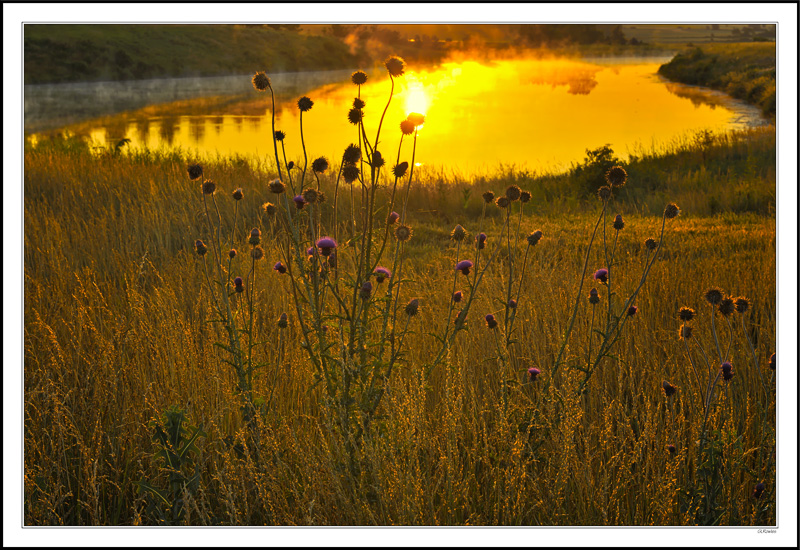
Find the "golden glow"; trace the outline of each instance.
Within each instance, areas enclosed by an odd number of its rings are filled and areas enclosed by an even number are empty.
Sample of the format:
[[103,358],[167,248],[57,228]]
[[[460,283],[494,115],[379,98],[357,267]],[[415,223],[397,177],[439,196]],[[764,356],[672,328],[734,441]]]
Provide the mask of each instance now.
[[[426,115],[425,132],[418,135],[415,165],[443,166],[465,174],[495,170],[501,163],[542,172],[562,171],[584,158],[586,150],[610,144],[619,157],[690,136],[702,129],[717,131],[743,127],[759,115],[731,108],[731,103],[702,90],[666,83],[655,74],[662,60],[595,61],[518,59],[483,64],[473,61],[451,62],[429,70],[410,71],[395,81],[395,93],[384,118],[379,147],[394,165],[401,136],[399,125],[411,111]],[[269,105],[261,96],[255,114],[240,115],[234,104],[228,114],[182,116],[182,112],[154,118],[143,113],[122,115],[85,133],[101,144],[113,144],[123,137],[131,138],[131,147],[178,146],[204,154],[238,154],[273,159]],[[346,118],[357,90],[348,82],[330,85],[305,93],[315,101],[314,108],[303,116],[304,134],[309,160],[324,155],[335,163],[349,143],[358,142],[357,130]],[[371,74],[367,83],[361,87],[367,135],[372,142],[388,98],[389,78]],[[299,137],[299,113],[294,98],[276,109],[276,128],[285,132],[286,157],[302,164],[303,153]],[[411,161],[410,140],[406,139],[399,160]]]

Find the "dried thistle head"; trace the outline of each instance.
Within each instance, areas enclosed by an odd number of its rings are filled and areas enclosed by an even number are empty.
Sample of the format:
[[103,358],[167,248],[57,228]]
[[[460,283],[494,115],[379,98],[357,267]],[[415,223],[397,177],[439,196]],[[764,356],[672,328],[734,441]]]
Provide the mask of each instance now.
[[282,130],[277,130],[274,132],[274,136],[277,141],[282,141],[285,139],[286,135]]
[[395,237],[398,241],[403,242],[407,241],[412,237],[413,231],[411,227],[404,224],[400,224],[395,230]]
[[269,189],[272,193],[277,194],[282,194],[285,190],[285,184],[278,179],[275,179],[269,183]]
[[515,185],[510,185],[506,190],[505,196],[512,202],[520,199],[521,195],[521,189]]
[[625,224],[621,215],[617,214],[614,220],[613,224],[613,228],[618,231],[619,231],[623,229]]
[[409,166],[408,162],[404,161],[394,166],[393,173],[397,178],[403,178],[407,171]]
[[415,129],[415,125],[411,120],[405,119],[400,124],[400,128],[403,135],[409,135],[413,133]]
[[495,318],[493,314],[487,314],[485,317],[486,322],[489,329],[494,329],[498,327],[498,323]]
[[200,178],[203,174],[203,169],[201,165],[197,164],[190,164],[187,169],[190,180],[195,180]]
[[466,230],[459,224],[457,224],[451,233],[451,239],[457,242],[463,241],[467,235]]
[[599,303],[600,299],[598,291],[596,288],[592,288],[590,291],[588,300],[590,304],[595,304]]
[[234,259],[237,254],[237,252],[235,249],[231,249],[228,254],[230,259]]
[[664,212],[664,216],[668,219],[672,219],[676,217],[680,214],[680,210],[677,205],[673,203],[669,203],[665,208]]
[[202,190],[203,194],[210,195],[214,193],[216,189],[216,183],[212,180],[205,180],[202,185]]
[[658,244],[656,240],[652,238],[647,238],[644,244],[647,249],[647,250],[651,251],[655,250],[658,246]]
[[317,202],[319,197],[319,193],[313,188],[308,188],[302,192],[303,199],[309,204],[313,204]]
[[348,111],[347,119],[350,123],[356,125],[362,122],[364,115],[362,109],[353,108]]
[[237,189],[233,191],[232,196],[234,200],[241,200],[243,197],[243,191],[241,188],[237,188]]
[[627,178],[627,173],[621,166],[615,166],[606,172],[605,177],[610,186],[619,187],[625,185]]
[[724,297],[720,303],[719,302],[718,308],[721,314],[726,317],[730,316],[736,310],[735,305],[733,298],[729,297]]
[[329,165],[328,160],[323,156],[319,157],[312,162],[312,170],[315,172],[320,173],[324,172],[328,169]]
[[525,190],[522,190],[520,196],[520,202],[524,204],[524,203],[528,203],[531,199],[532,196],[530,192]]
[[681,307],[678,313],[678,316],[681,321],[686,322],[690,321],[694,318],[696,314],[694,310],[688,307]]
[[704,297],[709,304],[713,306],[717,305],[721,303],[723,299],[723,293],[721,289],[714,287],[712,287],[705,292]]
[[253,259],[257,261],[262,259],[264,256],[264,250],[259,246],[254,246],[252,250],[251,251],[251,255]]
[[747,312],[749,308],[750,304],[749,300],[744,297],[737,297],[734,301],[736,310],[738,313],[743,314]]
[[255,89],[259,91],[263,92],[267,90],[271,87],[271,83],[269,77],[263,72],[257,72],[252,78],[252,83]]
[[602,186],[597,190],[597,195],[601,200],[605,201],[611,198],[612,194],[612,191],[610,186]]
[[277,208],[273,203],[269,202],[262,204],[262,207],[266,214],[271,217],[275,215],[277,212]]
[[482,195],[482,197],[485,203],[491,203],[494,199],[495,194],[491,191],[485,191]]
[[662,388],[666,396],[666,397],[670,397],[676,393],[677,390],[678,389],[667,381],[665,379],[662,383]]
[[287,328],[288,324],[288,316],[285,312],[280,315],[280,316],[277,322],[277,326],[282,329],[283,329]]
[[358,98],[354,98],[353,103],[353,108],[361,110],[365,107],[365,101],[360,98],[356,97]]
[[528,235],[527,240],[529,246],[534,246],[539,242],[543,235],[542,231],[538,230],[537,230]]
[[687,340],[691,338],[692,336],[692,327],[687,325],[681,325],[680,329],[679,330],[679,339]]
[[385,60],[384,64],[387,70],[392,77],[396,77],[400,76],[404,73],[405,63],[403,59],[397,56],[391,56]]
[[298,100],[297,105],[301,112],[306,112],[310,110],[313,106],[314,102],[309,98],[307,96],[303,96]]
[[361,158],[361,151],[360,147],[354,144],[349,144],[345,150],[343,155],[343,159],[344,163],[349,164],[356,164]]
[[359,70],[352,73],[351,77],[351,81],[355,84],[360,86],[367,82],[368,75],[363,71]]
[[347,183],[352,183],[358,179],[360,172],[358,167],[353,164],[348,164],[342,168],[342,176]]
[[498,198],[497,198],[495,202],[496,205],[500,208],[506,208],[510,205],[510,201],[506,196],[502,196]]
[[408,303],[405,308],[405,314],[409,316],[409,317],[417,315],[419,308],[419,298],[413,298]]
[[425,115],[418,113],[411,113],[407,116],[407,120],[411,122],[416,128],[423,125],[425,121]]
[[195,248],[198,254],[198,255],[203,256],[207,253],[207,248],[203,241],[199,239],[195,241]]

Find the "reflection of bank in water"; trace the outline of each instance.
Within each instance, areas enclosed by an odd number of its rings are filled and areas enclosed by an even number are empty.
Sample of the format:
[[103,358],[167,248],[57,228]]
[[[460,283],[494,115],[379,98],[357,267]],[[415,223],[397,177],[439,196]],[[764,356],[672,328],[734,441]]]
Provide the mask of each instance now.
[[756,127],[770,124],[770,121],[763,117],[760,109],[743,101],[734,98],[722,92],[704,87],[672,82],[660,77],[664,82],[667,90],[678,97],[690,100],[694,107],[707,106],[713,109],[720,107],[733,113],[732,122],[737,125],[751,127]]

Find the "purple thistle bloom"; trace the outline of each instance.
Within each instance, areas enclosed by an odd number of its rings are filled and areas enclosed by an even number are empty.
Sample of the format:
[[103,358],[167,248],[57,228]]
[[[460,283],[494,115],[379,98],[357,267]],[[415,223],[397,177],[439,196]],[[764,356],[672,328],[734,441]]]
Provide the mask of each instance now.
[[373,287],[372,283],[369,281],[365,281],[361,287],[360,292],[360,296],[363,300],[367,300],[370,298]]
[[296,195],[293,199],[295,205],[298,210],[303,208],[305,206],[306,202],[302,195]]
[[634,316],[638,311],[638,307],[634,305],[633,305],[628,308],[627,316]]
[[508,307],[511,309],[515,309],[517,306],[517,301],[514,299],[510,299],[508,303]]
[[665,380],[665,381],[662,382],[662,387],[667,398],[668,397],[669,397],[676,393],[677,389],[677,388]]
[[395,223],[399,218],[400,217],[398,213],[396,212],[391,212],[388,217],[388,224],[391,225]]
[[542,372],[537,368],[533,367],[528,369],[528,373],[531,379],[531,382],[535,382],[537,380],[537,376]]
[[605,283],[607,282],[608,274],[608,270],[605,268],[600,268],[593,275],[594,279],[600,281],[601,283]]
[[243,283],[243,279],[242,278],[237,276],[233,281],[235,286],[235,291],[239,293],[244,291]]
[[473,262],[469,260],[461,260],[456,266],[455,271],[461,271],[464,275],[468,275],[470,270],[473,266]]
[[273,269],[279,273],[282,274],[286,273],[287,269],[285,265],[280,261],[279,261],[274,265]]
[[329,237],[324,237],[317,240],[316,245],[320,250],[320,253],[324,256],[329,256],[332,250],[336,248],[337,244],[333,238]]
[[671,444],[668,444],[666,447],[669,453],[671,454],[675,454],[676,450],[676,449],[675,445]]
[[461,290],[459,290],[454,293],[453,294],[452,298],[453,302],[457,303],[461,301],[463,295]]
[[386,279],[391,277],[391,273],[386,267],[379,266],[373,271],[376,277],[376,281],[380,284]]
[[753,493],[753,498],[757,499],[761,497],[765,489],[765,486],[763,482],[759,482],[755,487]]
[[724,381],[729,382],[733,377],[733,365],[729,362],[723,362],[720,368],[722,373],[722,377]]
[[489,329],[495,329],[498,325],[498,324],[493,314],[487,314],[485,317],[486,322]]
[[484,249],[487,238],[486,234],[484,233],[479,233],[476,238],[477,244],[477,248],[480,249]]

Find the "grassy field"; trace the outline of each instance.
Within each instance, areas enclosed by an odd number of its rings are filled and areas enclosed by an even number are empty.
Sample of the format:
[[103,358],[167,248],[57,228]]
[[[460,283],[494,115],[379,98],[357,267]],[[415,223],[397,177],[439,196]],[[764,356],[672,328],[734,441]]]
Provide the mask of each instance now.
[[[382,261],[396,273],[396,250],[406,259],[400,281],[374,283],[374,298],[359,300],[361,277],[350,292],[358,309],[370,343],[337,363],[336,339],[354,336],[335,301],[294,285],[322,284],[314,269],[283,276],[272,268],[295,238],[275,220],[288,219],[337,234],[342,288],[364,254],[361,242],[382,243],[392,178],[366,183],[365,192],[335,185],[339,164],[305,177],[328,196],[326,203],[269,217],[261,205],[282,199],[267,188],[276,168],[241,158],[201,158],[205,178],[216,180],[216,194],[204,196],[180,152],[93,153],[77,141],[44,142],[25,150],[24,520],[26,525],[758,525],[775,525],[775,386],[767,358],[776,350],[775,129],[722,136],[700,136],[667,150],[643,152],[625,166],[629,179],[608,204],[607,219],[588,246],[604,204],[593,195],[614,155],[600,150],[570,174],[535,177],[509,167],[466,181],[455,173],[415,172],[405,220],[414,233],[405,244],[390,237]],[[217,242],[209,224],[221,227],[220,246],[237,248],[240,254],[220,266],[221,287],[205,274],[215,255],[197,256],[194,241]],[[712,287],[750,299],[746,314],[721,315],[702,297]],[[475,255],[474,235],[488,234],[482,281],[453,273],[455,261]],[[401,311],[410,298],[419,298],[419,311],[381,328],[387,284],[396,284]],[[513,184],[531,192],[530,202],[504,210],[480,198],[487,189],[500,196]],[[464,330],[454,333],[453,289],[462,290],[472,306]],[[612,310],[607,308],[610,285],[592,279],[593,271],[608,264],[603,237],[614,256]],[[611,351],[591,362],[618,314],[627,324]],[[303,225],[298,227],[296,269],[323,259],[301,255],[314,238]],[[680,340],[678,310],[685,306],[696,310],[691,341]],[[652,265],[631,317],[619,309],[639,284],[646,265]],[[248,237],[258,227],[264,260],[250,260]],[[718,380],[723,358],[733,362],[735,376],[728,384]],[[509,282],[519,294],[511,326],[507,322]],[[361,213],[373,212],[373,240],[364,240]],[[471,236],[461,244],[450,237],[455,224],[463,225]],[[246,278],[246,294],[238,294],[229,283],[236,274]],[[661,216],[667,202],[682,209],[674,220]],[[230,306],[227,321],[219,322],[217,299]],[[601,291],[598,307],[586,301],[592,285]],[[534,229],[544,233],[535,247],[525,243]],[[650,237],[662,243],[653,255],[643,243]],[[497,316],[501,328],[487,329],[487,313]],[[611,229],[617,212],[625,218],[621,231]],[[664,380],[679,388],[674,396],[665,395]],[[443,334],[454,334],[450,347],[439,343]],[[259,365],[251,379],[241,365]],[[244,190],[240,202],[230,197],[236,187]],[[288,312],[286,329],[275,323]]]

